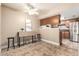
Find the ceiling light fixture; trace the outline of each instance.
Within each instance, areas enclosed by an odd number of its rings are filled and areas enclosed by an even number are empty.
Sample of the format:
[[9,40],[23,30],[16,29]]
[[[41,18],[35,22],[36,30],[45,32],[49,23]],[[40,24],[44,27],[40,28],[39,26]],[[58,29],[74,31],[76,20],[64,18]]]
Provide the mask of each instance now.
[[30,4],[28,3],[27,2],[26,7],[27,11],[29,15],[39,15],[38,11],[39,10]]

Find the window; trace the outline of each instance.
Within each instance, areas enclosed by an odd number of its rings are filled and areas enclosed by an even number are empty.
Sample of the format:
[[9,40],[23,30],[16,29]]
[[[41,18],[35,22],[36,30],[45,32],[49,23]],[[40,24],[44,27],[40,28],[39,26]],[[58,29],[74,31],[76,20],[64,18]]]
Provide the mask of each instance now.
[[32,26],[31,21],[32,20],[28,19],[26,21],[26,31],[32,31]]

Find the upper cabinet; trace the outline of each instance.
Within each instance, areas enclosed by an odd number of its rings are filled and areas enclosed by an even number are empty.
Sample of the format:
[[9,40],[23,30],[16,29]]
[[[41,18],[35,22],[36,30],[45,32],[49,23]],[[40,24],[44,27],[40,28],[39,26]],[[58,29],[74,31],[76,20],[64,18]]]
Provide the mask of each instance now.
[[49,24],[54,25],[58,25],[60,22],[60,15],[55,15],[57,16],[53,16],[43,19],[40,20],[40,25],[45,25]]

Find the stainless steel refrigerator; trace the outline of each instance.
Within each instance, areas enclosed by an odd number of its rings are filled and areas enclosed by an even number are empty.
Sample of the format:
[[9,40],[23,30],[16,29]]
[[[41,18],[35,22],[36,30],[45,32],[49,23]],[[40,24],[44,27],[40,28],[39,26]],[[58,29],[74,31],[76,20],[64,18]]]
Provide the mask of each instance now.
[[79,22],[71,22],[70,25],[70,41],[77,42],[79,43]]

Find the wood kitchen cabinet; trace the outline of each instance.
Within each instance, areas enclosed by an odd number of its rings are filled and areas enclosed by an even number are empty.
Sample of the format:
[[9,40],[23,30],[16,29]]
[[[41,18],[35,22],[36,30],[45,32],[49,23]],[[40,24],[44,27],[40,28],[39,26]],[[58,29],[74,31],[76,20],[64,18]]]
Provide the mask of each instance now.
[[60,32],[62,32],[62,39],[70,39],[70,31],[68,30],[64,30]]
[[54,16],[43,19],[40,20],[40,25],[45,25],[49,24],[54,25],[58,25],[60,22],[60,15],[55,15],[57,16]]
[[43,25],[50,24],[50,20],[46,19],[42,19],[44,20],[40,20],[40,25]]

